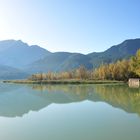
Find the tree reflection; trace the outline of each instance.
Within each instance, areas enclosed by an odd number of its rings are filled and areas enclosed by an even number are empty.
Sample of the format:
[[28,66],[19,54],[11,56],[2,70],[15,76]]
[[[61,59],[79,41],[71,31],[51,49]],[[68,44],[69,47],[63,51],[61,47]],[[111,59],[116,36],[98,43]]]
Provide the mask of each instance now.
[[123,84],[124,85],[33,85],[32,88],[36,90],[48,91],[48,93],[53,94],[53,92],[62,92],[72,97],[77,99],[77,101],[85,100],[96,101],[102,101],[107,103],[115,107],[116,107],[120,108],[128,112],[132,113],[136,113],[140,115],[140,90],[138,87],[137,89],[133,88],[129,88],[127,85]]
[[125,84],[121,85],[29,85],[3,84],[5,85],[1,85],[2,89],[0,92],[0,116],[5,116],[9,117],[22,116],[32,110],[33,111],[37,111],[50,105],[53,103],[58,104],[66,104],[74,102],[78,102],[82,101],[87,100],[94,102],[105,102],[113,106],[121,109],[127,112],[132,113],[137,113],[140,117],[140,89],[136,89],[130,88],[126,85]]

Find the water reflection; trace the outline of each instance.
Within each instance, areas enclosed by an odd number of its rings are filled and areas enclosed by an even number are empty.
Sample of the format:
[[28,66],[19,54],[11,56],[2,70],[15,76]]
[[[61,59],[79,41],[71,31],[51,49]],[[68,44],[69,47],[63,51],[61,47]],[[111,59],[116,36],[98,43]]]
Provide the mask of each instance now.
[[11,117],[22,116],[30,111],[38,111],[43,108],[48,106],[53,103],[59,104],[63,104],[88,100],[95,102],[96,102],[100,101],[105,102],[113,106],[121,109],[127,112],[132,113],[136,113],[140,116],[140,89],[132,89],[130,88],[126,85],[27,85],[5,84],[0,84],[0,116]]

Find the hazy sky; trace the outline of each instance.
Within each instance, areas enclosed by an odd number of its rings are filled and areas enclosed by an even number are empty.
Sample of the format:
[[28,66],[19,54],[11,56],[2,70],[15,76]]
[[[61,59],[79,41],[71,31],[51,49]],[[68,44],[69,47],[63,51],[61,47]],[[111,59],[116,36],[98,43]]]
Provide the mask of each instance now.
[[86,53],[97,51],[103,51],[113,45],[121,42],[126,39],[133,38],[140,38],[140,0],[0,0],[0,40],[11,39],[20,39],[30,44],[36,44],[47,49],[52,52],[61,51],[79,52]]

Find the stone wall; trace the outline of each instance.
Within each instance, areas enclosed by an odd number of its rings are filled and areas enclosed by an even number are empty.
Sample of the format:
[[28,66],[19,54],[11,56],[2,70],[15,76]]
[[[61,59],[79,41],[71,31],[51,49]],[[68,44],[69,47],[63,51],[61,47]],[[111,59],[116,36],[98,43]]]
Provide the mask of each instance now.
[[140,79],[136,78],[130,78],[128,82],[130,88],[131,87],[140,87]]

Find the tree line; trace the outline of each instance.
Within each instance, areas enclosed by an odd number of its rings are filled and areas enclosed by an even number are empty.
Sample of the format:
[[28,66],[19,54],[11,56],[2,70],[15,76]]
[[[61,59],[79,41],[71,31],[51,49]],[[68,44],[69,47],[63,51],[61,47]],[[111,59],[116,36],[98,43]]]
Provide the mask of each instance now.
[[62,72],[53,72],[43,73],[33,74],[30,78],[29,76],[29,80],[64,80],[68,79],[68,80],[72,79],[85,80],[119,80],[124,81],[129,79],[130,78],[136,78],[140,77],[140,50],[138,50],[135,56],[131,57],[129,60],[123,59],[125,60],[118,60],[117,62],[108,64],[103,64],[99,67],[95,69],[89,70],[87,70],[84,66],[80,66],[80,67],[74,70]]

